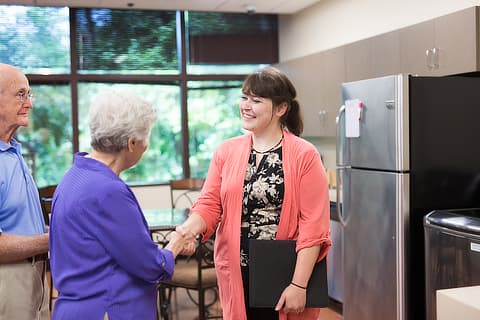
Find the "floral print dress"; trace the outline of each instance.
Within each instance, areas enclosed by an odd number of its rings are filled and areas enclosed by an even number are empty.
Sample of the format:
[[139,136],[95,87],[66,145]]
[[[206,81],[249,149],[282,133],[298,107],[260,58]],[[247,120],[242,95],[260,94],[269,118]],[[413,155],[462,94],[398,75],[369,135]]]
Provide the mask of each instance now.
[[[252,149],[247,167],[246,177],[244,183],[242,213],[241,236],[241,247],[240,251],[242,267],[247,267],[249,263],[248,256],[248,239],[256,239],[271,240],[275,238],[279,222],[284,193],[284,176],[282,162],[282,148],[281,145],[265,153],[259,153]],[[257,168],[256,164],[256,156],[262,157]]]

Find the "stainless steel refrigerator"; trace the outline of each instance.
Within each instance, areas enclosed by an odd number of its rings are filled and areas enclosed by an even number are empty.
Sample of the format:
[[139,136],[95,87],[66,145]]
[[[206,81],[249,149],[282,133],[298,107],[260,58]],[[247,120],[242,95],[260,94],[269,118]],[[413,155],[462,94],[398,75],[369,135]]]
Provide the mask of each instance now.
[[402,74],[342,84],[343,105],[337,116],[337,206],[343,229],[343,257],[344,275],[343,310],[344,320],[425,320],[425,282],[423,217],[434,209],[480,207],[480,77],[476,74],[446,77],[419,77]]

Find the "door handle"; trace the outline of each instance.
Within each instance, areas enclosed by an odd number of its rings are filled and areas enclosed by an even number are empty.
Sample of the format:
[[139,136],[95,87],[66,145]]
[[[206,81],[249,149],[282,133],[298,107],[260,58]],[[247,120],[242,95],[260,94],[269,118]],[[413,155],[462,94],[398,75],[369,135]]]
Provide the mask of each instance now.
[[336,117],[336,163],[337,167],[342,167],[346,165],[343,161],[343,154],[341,151],[341,124],[340,122],[342,117],[345,113],[345,107],[346,106],[342,105],[339,110]]
[[336,195],[336,208],[338,220],[342,226],[343,227],[347,226],[348,219],[344,219],[343,214],[343,181],[341,172],[345,170],[346,169],[342,167],[338,167],[336,170],[336,178],[337,182]]

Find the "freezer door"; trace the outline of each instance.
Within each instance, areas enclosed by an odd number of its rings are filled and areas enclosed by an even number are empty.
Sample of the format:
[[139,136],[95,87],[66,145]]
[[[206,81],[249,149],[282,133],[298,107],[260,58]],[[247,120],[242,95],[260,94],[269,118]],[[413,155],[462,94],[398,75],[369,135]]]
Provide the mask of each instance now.
[[343,193],[345,225],[344,230],[344,293],[343,314],[345,320],[370,320],[374,319],[391,320],[405,320],[405,260],[405,227],[407,222],[408,194],[408,174],[393,173],[350,169],[346,169],[343,175]]
[[342,84],[342,95],[344,106],[347,100],[359,99],[363,104],[360,122],[360,137],[345,137],[345,122],[347,114],[339,120],[339,125],[343,128],[339,131],[343,137],[339,139],[342,157],[341,162],[348,166],[359,168],[370,168],[391,171],[409,171],[408,134],[408,113],[407,98],[408,76],[402,75],[396,75],[347,83]]

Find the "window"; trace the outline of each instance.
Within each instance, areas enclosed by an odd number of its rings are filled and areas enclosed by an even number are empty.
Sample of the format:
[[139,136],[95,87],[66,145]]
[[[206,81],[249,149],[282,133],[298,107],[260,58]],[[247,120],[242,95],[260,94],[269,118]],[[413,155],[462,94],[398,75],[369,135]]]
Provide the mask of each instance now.
[[187,12],[186,30],[188,39],[187,62],[188,73],[196,74],[237,73],[243,74],[251,72],[261,64],[270,64],[278,62],[277,15],[257,14],[253,15],[233,13]]
[[100,9],[89,8],[76,10],[76,33],[77,61],[79,73],[142,74],[178,74],[179,70],[176,43],[176,13],[171,11],[144,11]]
[[30,85],[35,96],[34,106],[30,114],[30,122],[28,127],[22,128],[17,131],[16,137],[22,144],[22,149],[24,153],[29,153],[32,155],[28,159],[32,161],[31,168],[34,169],[34,175],[38,186],[44,186],[58,183],[72,162],[72,133],[71,100],[70,87],[66,85]]
[[210,160],[215,149],[224,139],[243,134],[238,104],[240,100],[242,82],[238,81],[188,81],[188,111],[190,164],[191,174],[192,177],[205,177],[208,170]]
[[145,100],[153,105],[157,110],[157,122],[153,127],[148,149],[136,166],[127,170],[122,173],[122,178],[132,184],[153,184],[162,181],[167,181],[183,174],[182,163],[182,154],[180,146],[182,142],[179,101],[180,97],[178,85],[121,84],[91,83],[83,83],[79,85],[79,130],[80,150],[85,151],[90,151],[90,137],[88,125],[88,112],[91,100],[97,93],[107,88],[112,88],[121,91],[128,91],[139,95]]
[[[273,15],[141,10],[20,6],[0,5],[0,61],[17,66],[28,76],[36,98],[31,115],[31,125],[18,131],[16,136],[23,144],[24,153],[30,161],[39,186],[57,184],[71,164],[73,153],[79,151],[90,151],[87,117],[90,102],[96,93],[109,87],[136,92],[158,108],[158,121],[153,128],[149,148],[136,166],[122,173],[122,178],[131,185],[164,183],[173,178],[205,177],[214,149],[225,139],[243,133],[238,108],[241,84],[245,76],[257,68],[277,61],[277,17]],[[186,37],[180,36],[183,29]]]
[[67,8],[38,7],[39,8],[18,6],[0,6],[0,62],[14,65],[22,69],[25,73],[48,74],[70,73],[69,37],[69,14]]

